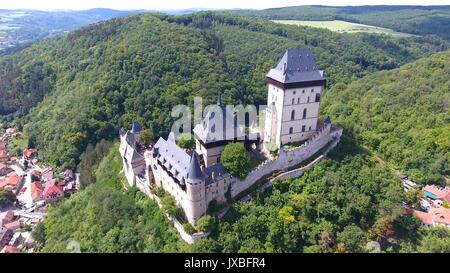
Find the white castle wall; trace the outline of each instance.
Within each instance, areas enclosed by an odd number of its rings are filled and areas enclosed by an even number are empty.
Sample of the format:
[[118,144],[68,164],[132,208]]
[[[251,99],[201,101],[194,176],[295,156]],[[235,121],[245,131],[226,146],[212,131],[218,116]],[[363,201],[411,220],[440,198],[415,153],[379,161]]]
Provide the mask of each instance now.
[[263,177],[273,173],[273,172],[285,170],[294,166],[309,158],[325,146],[334,139],[339,139],[342,134],[342,128],[331,128],[331,123],[320,127],[318,131],[306,142],[302,145],[293,149],[285,151],[286,150],[281,149],[279,155],[273,159],[267,160],[261,164],[251,172],[247,176],[244,180],[235,179],[232,183],[231,188],[231,196],[234,198],[240,193],[252,186],[256,182]]
[[[209,233],[205,233],[201,232],[192,234],[188,234],[184,229],[183,225],[174,217],[173,217],[166,213],[166,217],[171,221],[173,225],[180,235],[183,240],[189,244],[193,244],[196,241],[200,239],[205,238],[209,236]],[[159,208],[162,208],[162,204],[160,198],[154,194],[152,192],[149,187],[148,182],[148,181],[141,179],[138,177],[136,177],[136,185],[139,190],[145,194],[150,198],[156,202]]]

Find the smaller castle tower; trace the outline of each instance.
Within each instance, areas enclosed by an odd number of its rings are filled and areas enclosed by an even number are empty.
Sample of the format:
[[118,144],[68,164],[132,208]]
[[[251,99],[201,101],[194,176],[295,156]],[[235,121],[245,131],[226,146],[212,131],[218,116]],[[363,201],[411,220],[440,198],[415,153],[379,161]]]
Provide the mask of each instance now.
[[132,122],[132,129],[126,132],[122,127],[119,132],[121,141],[119,150],[123,160],[123,171],[130,185],[130,186],[134,186],[136,183],[135,177],[140,174],[145,173],[145,160],[143,156],[137,150],[137,141],[139,137],[141,130],[141,125],[137,122]]
[[187,178],[185,182],[186,188],[187,198],[189,202],[187,205],[187,209],[185,212],[189,222],[194,225],[200,217],[205,214],[207,209],[206,207],[205,196],[206,192],[205,187],[205,178],[202,170],[201,169],[197,153],[193,152],[187,172]]

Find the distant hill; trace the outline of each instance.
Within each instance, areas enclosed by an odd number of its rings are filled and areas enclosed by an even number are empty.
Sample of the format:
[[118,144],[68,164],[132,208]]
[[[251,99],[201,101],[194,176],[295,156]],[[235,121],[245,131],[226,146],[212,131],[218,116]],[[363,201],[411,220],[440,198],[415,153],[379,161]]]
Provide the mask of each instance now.
[[361,142],[379,155],[395,168],[403,171],[416,181],[424,183],[436,183],[443,182],[443,176],[450,176],[450,50],[415,62],[390,71],[384,71],[373,74],[351,83],[347,86],[338,84],[326,93],[322,106],[323,112],[331,116],[334,121],[342,124],[352,132]]
[[214,102],[217,95],[221,94],[225,103],[246,103],[265,104],[267,91],[263,75],[275,64],[286,49],[296,47],[309,47],[314,52],[318,64],[330,77],[330,87],[339,82],[347,83],[379,70],[391,69],[449,47],[447,42],[437,39],[409,38],[401,39],[385,36],[361,34],[349,35],[334,33],[328,30],[281,25],[258,19],[253,19],[224,13],[203,12],[182,16],[174,16],[159,14],[145,14],[117,18],[89,26],[62,36],[37,43],[30,47],[0,58],[0,98],[0,113],[5,121],[14,120],[22,125],[31,142],[37,145],[43,158],[54,166],[73,167],[78,163],[79,156],[89,143],[95,143],[103,139],[116,139],[118,127],[127,126],[135,119],[154,132],[155,136],[167,135],[173,120],[169,113],[173,106],[179,104],[191,105],[194,96],[202,96],[207,102]]
[[419,35],[427,35],[434,34],[446,39],[450,40],[450,6],[347,6],[343,7],[323,6],[298,6],[292,7],[275,8],[263,10],[236,10],[232,13],[251,16],[273,20],[308,20],[319,21],[340,20],[377,26],[392,29],[396,31]]
[[[123,11],[108,9],[102,9],[98,8],[84,11],[56,11],[18,10],[0,10],[0,51],[8,48],[12,48],[33,41],[76,29],[96,22],[109,19],[114,17],[127,15],[133,13],[137,13],[137,11]],[[15,28],[8,28],[11,24]]]

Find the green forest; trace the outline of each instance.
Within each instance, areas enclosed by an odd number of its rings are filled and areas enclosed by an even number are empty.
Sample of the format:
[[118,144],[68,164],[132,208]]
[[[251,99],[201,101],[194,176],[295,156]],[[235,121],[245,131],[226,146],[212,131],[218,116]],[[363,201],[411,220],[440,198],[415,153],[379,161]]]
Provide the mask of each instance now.
[[299,178],[275,182],[274,187],[262,193],[258,191],[254,192],[250,201],[234,203],[224,218],[219,221],[216,216],[209,228],[211,235],[208,239],[199,240],[193,245],[187,245],[179,236],[153,201],[139,192],[135,187],[125,191],[122,183],[121,160],[117,145],[113,145],[108,155],[101,160],[95,172],[97,181],[61,204],[50,208],[48,217],[35,229],[36,243],[40,252],[71,252],[70,241],[79,242],[81,252],[163,252],[290,253],[317,253],[369,252],[368,242],[379,242],[382,252],[450,252],[450,232],[444,228],[423,229],[418,219],[406,214],[399,202],[404,199],[404,192],[399,179],[387,168],[346,135],[341,142],[325,160]]
[[[42,160],[58,169],[79,167],[83,189],[71,197],[50,207],[48,218],[35,229],[37,252],[65,252],[70,241],[77,241],[84,252],[367,252],[367,242],[379,242],[384,252],[450,252],[450,233],[444,229],[423,229],[418,220],[405,214],[400,203],[405,198],[401,183],[392,170],[402,171],[421,183],[441,183],[449,173],[450,156],[449,99],[449,42],[437,36],[398,38],[385,35],[363,34],[341,34],[322,29],[275,24],[266,20],[221,12],[202,12],[188,15],[143,14],[114,19],[89,26],[0,57],[0,123],[7,127],[15,124],[25,135],[24,143],[37,147]],[[167,136],[172,120],[169,109],[178,104],[192,105],[194,96],[202,96],[204,105],[215,102],[216,95],[221,94],[223,103],[265,104],[267,91],[264,76],[277,62],[287,48],[310,47],[321,69],[325,70],[329,79],[320,115],[330,115],[333,122],[344,127],[344,138],[325,160],[299,178],[275,183],[271,190],[253,193],[250,201],[233,203],[224,219],[208,221],[211,237],[190,246],[184,243],[155,203],[135,189],[124,190],[117,141],[119,127],[128,128],[133,120],[139,121],[151,137]]]
[[171,124],[170,109],[177,104],[191,104],[194,96],[201,96],[208,104],[221,92],[224,103],[247,103],[264,104],[266,100],[264,75],[277,61],[287,48],[309,46],[317,57],[318,65],[328,73],[330,86],[338,82],[348,83],[376,71],[396,68],[401,65],[449,47],[449,43],[439,39],[425,40],[421,38],[396,39],[392,37],[362,34],[354,35],[337,34],[326,30],[282,26],[259,19],[253,19],[221,13],[204,12],[191,15],[173,16],[158,14],[145,14],[120,18],[92,25],[70,33],[66,36],[41,42],[13,54],[0,57],[0,96],[5,99],[0,102],[0,113],[6,122],[14,121],[26,133],[31,143],[38,148],[43,159],[53,166],[62,168],[75,167],[79,162],[79,158],[89,144],[94,145],[102,139],[114,140],[121,126],[128,127],[132,120],[137,120],[152,131],[155,136],[167,135]]
[[335,122],[341,124],[353,134],[364,145],[390,163],[392,168],[403,171],[415,181],[425,184],[444,184],[444,176],[450,176],[450,51],[446,51],[390,71],[378,72],[347,85],[343,84],[336,84],[326,94],[320,109],[323,113],[332,117]]
[[300,6],[296,7],[291,7],[275,8],[257,11],[253,10],[243,10],[233,11],[233,13],[274,20],[310,20],[314,21],[333,20],[339,20],[370,25],[387,28],[402,32],[419,35],[436,35],[448,40],[450,39],[450,6],[352,6],[338,7],[316,6]]

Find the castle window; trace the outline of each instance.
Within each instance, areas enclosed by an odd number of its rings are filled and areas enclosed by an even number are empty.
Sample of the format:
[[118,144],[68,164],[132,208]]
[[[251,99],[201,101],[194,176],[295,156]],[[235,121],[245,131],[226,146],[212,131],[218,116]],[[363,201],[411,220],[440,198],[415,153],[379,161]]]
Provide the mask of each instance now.
[[311,89],[311,93],[315,92],[314,91],[314,89]]
[[296,93],[296,91],[293,91],[294,96]]
[[316,93],[316,97],[315,100],[316,102],[320,102],[321,97],[320,93]]
[[306,107],[303,111],[303,119],[305,119],[307,115],[307,109]]
[[309,126],[309,130],[310,132],[312,128],[310,127],[312,126]]
[[302,91],[303,95],[305,92],[304,88]]
[[310,101],[310,97],[308,95],[307,100],[308,104]]
[[295,118],[295,110],[292,110],[291,115],[291,120],[294,120]]
[[306,129],[304,124],[302,127],[302,132],[305,132],[305,128]]
[[298,104],[300,104],[300,98],[298,98],[297,101]]
[[289,130],[289,134],[293,134],[293,127],[290,127]]
[[295,102],[295,99],[293,97],[292,99],[292,104],[296,103]]

